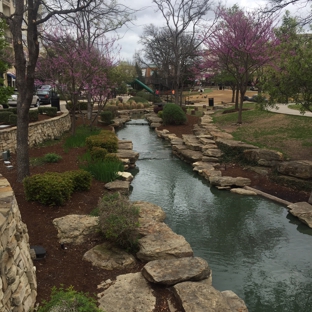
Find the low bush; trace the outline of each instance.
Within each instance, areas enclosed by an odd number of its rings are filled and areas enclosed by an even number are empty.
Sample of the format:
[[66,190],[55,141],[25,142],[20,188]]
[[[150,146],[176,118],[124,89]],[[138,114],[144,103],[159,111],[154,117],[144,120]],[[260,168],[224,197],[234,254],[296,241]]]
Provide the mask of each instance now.
[[53,172],[47,172],[43,174],[38,174],[31,176],[27,177],[23,180],[23,184],[25,192],[26,200],[31,201],[35,201],[40,203],[44,205],[51,206],[61,205],[65,203],[70,197],[73,191],[73,185],[70,179],[66,179],[61,173]]
[[98,147],[94,146],[96,147],[93,147],[91,151],[90,150],[91,161],[100,161],[104,160],[104,159],[108,152],[107,151],[105,148]]
[[163,123],[166,125],[178,125],[185,124],[187,120],[186,114],[185,113],[179,105],[168,103],[163,108],[163,114],[162,119],[163,117]]
[[38,121],[38,111],[37,109],[35,110],[29,110],[29,122],[34,122]]
[[113,115],[112,111],[106,110],[108,111],[102,111],[100,115],[101,120],[105,125],[109,125],[112,124],[113,116]]
[[86,145],[89,150],[92,150],[92,148],[97,147],[105,148],[109,153],[113,153],[117,152],[118,146],[118,139],[116,135],[112,132],[107,130],[102,130],[98,135],[94,135],[87,137],[85,141]]
[[38,110],[39,114],[46,114],[47,116],[54,117],[57,115],[57,108],[55,107],[39,107]]
[[9,116],[13,114],[12,112],[5,110],[4,111],[0,111],[0,123],[4,123],[9,124]]
[[119,102],[117,102],[116,105],[106,105],[103,110],[103,112],[111,112],[112,116],[112,119],[116,117],[117,117],[118,113],[117,114],[118,108],[118,104],[123,104]]
[[15,126],[17,125],[17,115],[15,114],[10,114],[9,117],[9,124]]
[[59,155],[55,153],[48,153],[43,156],[43,162],[46,163],[56,163],[62,159],[63,158]]
[[120,247],[132,252],[136,252],[138,248],[138,240],[140,237],[137,230],[139,226],[139,209],[130,203],[126,197],[118,193],[114,193],[105,196],[100,200],[98,205],[99,213],[99,224],[102,232],[107,240]]
[[150,93],[143,90],[138,92],[137,92],[136,96],[142,97],[143,98],[150,102],[156,103],[161,102],[161,101],[160,97],[155,94]]
[[49,301],[44,301],[42,306],[38,308],[38,312],[64,311],[96,312],[100,312],[101,310],[97,308],[97,304],[95,299],[91,298],[87,293],[79,292],[75,291],[72,286],[66,289],[65,290],[62,286],[58,289],[55,287],[52,288],[51,296]]
[[89,190],[91,186],[91,181],[92,177],[89,173],[82,170],[75,170],[73,171],[68,171],[63,173],[53,172],[47,172],[43,174],[38,174],[28,177],[23,180],[23,184],[25,192],[26,200],[31,201],[35,201],[48,206],[53,206],[62,205],[70,198],[71,194],[75,191],[80,191]]
[[[84,101],[78,101],[78,103],[75,108],[76,111],[83,110],[87,110],[88,103]],[[70,101],[69,100],[66,104],[66,109],[68,109],[70,111],[74,110],[73,109],[73,103]]]
[[85,191],[90,190],[92,181],[92,175],[88,172],[84,170],[78,169],[80,170],[76,170],[68,171],[64,172],[63,175],[64,176],[72,181],[73,191]]

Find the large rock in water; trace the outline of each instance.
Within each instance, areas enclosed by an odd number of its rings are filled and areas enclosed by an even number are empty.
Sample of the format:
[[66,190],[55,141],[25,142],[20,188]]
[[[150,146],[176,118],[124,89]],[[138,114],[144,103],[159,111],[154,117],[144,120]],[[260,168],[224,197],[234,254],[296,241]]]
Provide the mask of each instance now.
[[201,280],[206,279],[210,276],[211,272],[209,268],[208,264],[204,259],[197,257],[188,257],[184,258],[165,260],[157,260],[148,262],[144,267],[142,271],[143,276],[150,282],[158,284],[173,285],[185,281],[197,281]]
[[277,164],[276,168],[278,172],[284,175],[287,175],[303,179],[311,179],[312,177],[312,161],[304,160],[300,160],[296,161],[287,161]]
[[226,293],[225,295],[213,287],[207,282],[203,281],[199,282],[184,282],[177,284],[173,286],[176,296],[182,305],[185,312],[249,312],[244,302],[238,297],[234,294],[236,297],[235,303],[233,297]]
[[123,269],[128,269],[133,268],[136,264],[136,259],[130,254],[123,250],[112,245],[108,243],[104,243],[96,246],[84,254],[83,259],[84,260],[91,262],[94,266],[102,268],[106,270]]
[[96,235],[98,228],[98,217],[89,216],[83,215],[69,215],[54,219],[53,222],[54,226],[57,228],[58,234],[58,238],[61,244],[62,243],[82,244],[84,241],[92,235]]
[[247,186],[251,184],[251,180],[247,178],[240,177],[218,176],[210,176],[209,179],[209,183],[210,181],[211,185],[224,187],[228,187],[235,186],[242,187]]
[[176,258],[189,257],[193,256],[193,251],[189,243],[185,239],[184,237],[175,233],[168,227],[167,228],[163,226],[160,232],[158,232],[151,234],[139,239],[139,246],[140,250],[136,255],[138,259],[146,262],[154,260],[165,259],[172,259]]
[[306,202],[300,202],[292,204],[291,204],[286,207],[290,210],[289,212],[296,217],[302,222],[309,226],[311,229],[312,227],[312,205]]
[[115,283],[103,292],[103,296],[99,300],[99,308],[105,311],[114,312],[128,312],[132,311],[141,312],[151,312],[155,309],[156,303],[156,299],[153,294],[153,291],[148,281],[144,278],[140,272],[138,273],[132,273],[118,276]]

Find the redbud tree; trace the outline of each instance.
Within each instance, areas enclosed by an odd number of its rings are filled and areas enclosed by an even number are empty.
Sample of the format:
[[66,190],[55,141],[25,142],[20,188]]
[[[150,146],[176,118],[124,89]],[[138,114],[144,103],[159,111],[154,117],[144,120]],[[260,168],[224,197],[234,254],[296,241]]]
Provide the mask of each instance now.
[[235,6],[230,9],[219,7],[216,13],[220,21],[214,28],[210,36],[203,41],[206,47],[205,56],[203,67],[210,70],[215,70],[226,71],[233,76],[240,94],[240,98],[238,110],[238,123],[242,124],[242,117],[243,99],[246,92],[248,83],[259,69],[269,65],[273,62],[276,55],[274,47],[278,44],[274,31],[274,20],[273,18],[258,11],[244,11]]
[[[81,97],[86,94],[90,95],[92,103],[96,103],[100,108],[98,111],[104,107],[110,94],[111,89],[116,86],[112,78],[110,80],[110,73],[114,66],[113,58],[110,55],[113,43],[108,41],[102,44],[100,49],[95,47],[89,47],[81,44],[81,41],[69,34],[61,33],[46,35],[46,55],[38,60],[37,67],[37,76],[46,81],[50,81],[65,100],[72,103],[69,107],[72,120],[72,133],[75,133],[75,114],[78,107],[78,102]],[[91,118],[91,125],[93,120]]]

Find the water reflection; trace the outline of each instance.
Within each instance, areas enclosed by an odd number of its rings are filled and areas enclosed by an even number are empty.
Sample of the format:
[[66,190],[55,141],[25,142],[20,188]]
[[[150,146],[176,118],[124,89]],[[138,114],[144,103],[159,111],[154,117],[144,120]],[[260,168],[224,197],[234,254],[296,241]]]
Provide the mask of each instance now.
[[134,180],[132,182],[131,200],[141,200],[151,202],[163,208],[167,214],[166,223],[178,234],[183,235],[193,248],[194,254],[207,260],[213,272],[213,286],[219,290],[232,290],[244,299],[250,311],[255,312],[264,312],[273,311],[282,312],[287,311],[306,312],[312,310],[311,294],[312,288],[312,271],[311,267],[312,251],[312,230],[287,213],[286,208],[260,197],[243,196],[211,188],[208,183],[197,174],[193,172],[191,166],[172,156],[171,149],[168,142],[158,139],[154,131],[145,126],[129,126],[116,133],[121,138],[133,141],[134,150],[140,153]]

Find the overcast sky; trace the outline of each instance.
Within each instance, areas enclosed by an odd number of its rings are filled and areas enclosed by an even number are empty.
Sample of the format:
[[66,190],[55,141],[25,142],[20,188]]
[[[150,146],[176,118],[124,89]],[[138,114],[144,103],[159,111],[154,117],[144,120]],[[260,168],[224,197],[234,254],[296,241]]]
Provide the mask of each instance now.
[[[128,25],[128,27],[124,27],[117,32],[121,38],[118,42],[121,49],[120,54],[121,59],[128,61],[133,61],[133,57],[135,52],[140,50],[142,48],[138,42],[140,38],[138,37],[142,34],[144,25],[153,24],[157,26],[164,26],[165,22],[160,12],[156,12],[156,5],[150,0],[117,0],[118,3],[123,4],[135,10],[139,10],[136,14],[136,19],[133,23]],[[260,6],[264,6],[266,2],[265,0],[226,0],[226,6],[229,7],[233,6],[235,4],[242,8],[249,9],[257,8]],[[288,10],[292,11],[294,9],[290,7]]]

